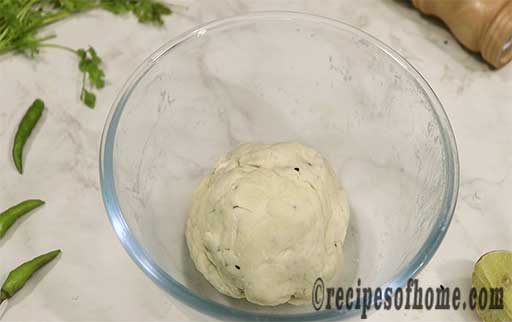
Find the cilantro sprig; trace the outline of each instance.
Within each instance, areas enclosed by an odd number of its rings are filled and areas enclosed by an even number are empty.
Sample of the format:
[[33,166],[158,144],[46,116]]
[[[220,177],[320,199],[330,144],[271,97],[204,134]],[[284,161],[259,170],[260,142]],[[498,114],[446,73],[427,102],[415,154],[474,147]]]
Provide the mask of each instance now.
[[101,66],[102,60],[97,54],[93,47],[76,50],[55,44],[49,41],[57,36],[53,34],[39,35],[43,28],[72,15],[95,9],[107,10],[115,14],[122,14],[131,13],[137,17],[139,22],[159,25],[163,24],[162,16],[172,14],[171,10],[167,4],[156,0],[0,0],[0,55],[14,52],[33,57],[39,54],[41,48],[48,47],[64,49],[74,53],[79,59],[79,68],[83,75],[82,88],[80,98],[87,106],[94,108],[96,101],[96,97],[92,90],[104,88],[105,82],[105,75]]
[[95,94],[91,91],[86,89],[86,84],[87,80],[88,80],[92,88],[101,89],[105,86],[105,74],[101,66],[102,59],[97,55],[95,50],[91,46],[87,50],[83,49],[77,50],[77,54],[80,59],[79,64],[79,68],[83,75],[82,86],[80,98],[89,108],[94,108],[96,102],[96,98]]

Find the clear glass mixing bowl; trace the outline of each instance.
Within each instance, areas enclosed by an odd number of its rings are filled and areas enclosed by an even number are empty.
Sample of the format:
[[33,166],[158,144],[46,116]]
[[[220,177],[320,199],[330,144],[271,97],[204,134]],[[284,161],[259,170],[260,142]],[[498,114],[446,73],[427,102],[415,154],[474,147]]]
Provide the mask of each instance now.
[[288,320],[317,320],[347,316],[347,311],[314,311],[312,305],[296,306],[261,307],[222,296],[197,272],[189,256],[184,235],[187,212],[193,190],[220,157],[242,143],[296,141],[312,146],[329,159],[347,192],[351,208],[351,218],[345,246],[345,269],[331,286],[350,286],[360,277],[363,286],[399,287],[423,268],[437,249],[447,229],[455,207],[459,178],[458,160],[454,136],[441,104],[428,84],[412,66],[390,48],[363,32],[343,23],[320,17],[288,12],[266,12],[219,20],[197,28],[167,43],[147,59],[129,79],[113,106],[103,134],[100,162],[101,187],[108,215],[116,233],[131,257],[154,282],[183,302],[214,315],[239,319]]

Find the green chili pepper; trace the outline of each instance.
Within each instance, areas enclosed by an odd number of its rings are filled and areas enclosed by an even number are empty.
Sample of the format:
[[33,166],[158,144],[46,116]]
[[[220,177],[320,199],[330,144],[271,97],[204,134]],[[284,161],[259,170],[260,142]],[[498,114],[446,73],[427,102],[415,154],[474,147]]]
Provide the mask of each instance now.
[[9,274],[0,291],[0,304],[6,299],[11,298],[16,292],[20,290],[36,271],[37,271],[43,266],[53,260],[62,250],[58,249],[50,252],[36,257],[29,261],[24,263],[9,273]]
[[32,210],[39,207],[45,203],[44,201],[40,200],[26,200],[8,209],[0,214],[0,238],[1,240],[7,231],[14,223],[17,219],[26,214]]
[[31,134],[33,130],[40,118],[44,109],[44,103],[41,99],[36,99],[26,112],[20,123],[17,131],[15,137],[12,154],[15,165],[19,173],[22,174],[23,172],[22,160],[23,150],[25,144]]

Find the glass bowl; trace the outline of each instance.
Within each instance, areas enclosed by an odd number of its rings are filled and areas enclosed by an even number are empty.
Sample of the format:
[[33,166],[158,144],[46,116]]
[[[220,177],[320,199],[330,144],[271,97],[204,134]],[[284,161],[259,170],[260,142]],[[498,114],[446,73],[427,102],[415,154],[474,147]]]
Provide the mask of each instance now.
[[129,79],[112,107],[103,134],[100,161],[101,187],[106,210],[116,233],[130,256],[152,280],[176,298],[196,308],[218,317],[254,320],[317,320],[346,317],[350,312],[331,310],[315,311],[312,305],[265,307],[221,295],[196,270],[189,256],[184,235],[187,213],[193,190],[219,158],[242,143],[268,143],[295,141],[314,147],[329,160],[347,193],[351,209],[351,216],[345,246],[344,269],[330,286],[351,286],[359,277],[362,286],[400,287],[421,270],[434,254],[447,230],[455,207],[459,178],[458,157],[453,133],[441,104],[429,85],[413,67],[392,49],[361,31],[343,23],[321,17],[289,12],[263,12],[219,20],[199,27],[167,43],[143,62]]

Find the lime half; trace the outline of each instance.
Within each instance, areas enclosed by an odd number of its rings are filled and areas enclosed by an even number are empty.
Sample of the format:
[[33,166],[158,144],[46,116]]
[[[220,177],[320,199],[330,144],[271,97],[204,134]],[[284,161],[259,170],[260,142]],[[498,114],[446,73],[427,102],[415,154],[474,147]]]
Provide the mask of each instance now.
[[472,285],[476,291],[474,299],[475,299],[477,315],[485,322],[512,322],[512,251],[492,251],[482,256],[475,265],[472,277]]

